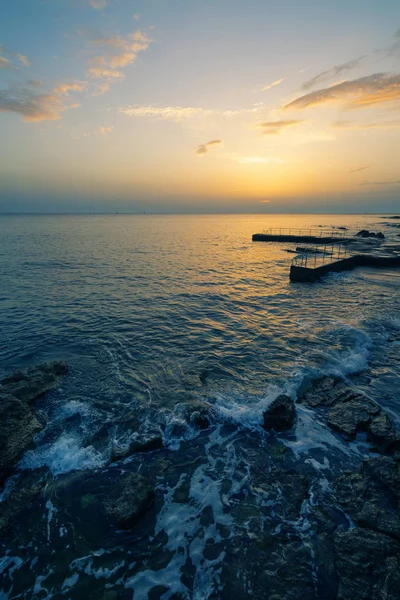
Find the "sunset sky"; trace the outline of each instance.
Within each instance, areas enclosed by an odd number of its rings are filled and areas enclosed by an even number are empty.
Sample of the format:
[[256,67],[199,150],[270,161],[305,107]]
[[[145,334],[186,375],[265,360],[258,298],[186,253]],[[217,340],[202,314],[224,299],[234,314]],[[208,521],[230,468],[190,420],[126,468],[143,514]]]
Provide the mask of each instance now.
[[0,26],[0,212],[397,212],[400,208],[400,0],[287,0],[283,2],[264,0],[46,0],[15,0],[2,3]]

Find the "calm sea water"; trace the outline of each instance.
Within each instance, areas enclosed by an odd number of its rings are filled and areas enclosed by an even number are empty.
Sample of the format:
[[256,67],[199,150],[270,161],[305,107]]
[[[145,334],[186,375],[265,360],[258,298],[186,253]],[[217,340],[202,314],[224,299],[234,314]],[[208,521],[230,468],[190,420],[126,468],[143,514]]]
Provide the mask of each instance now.
[[[43,468],[50,479],[77,469],[103,468],[108,462],[111,444],[124,443],[132,433],[125,425],[133,410],[139,422],[139,431],[162,430],[165,457],[175,467],[163,483],[155,528],[169,533],[168,559],[156,567],[137,557],[134,562],[143,566],[127,567],[122,586],[135,590],[135,598],[147,598],[147,592],[157,585],[167,585],[166,599],[178,592],[202,599],[218,589],[222,559],[203,557],[208,525],[199,525],[201,536],[190,529],[204,507],[210,505],[223,524],[233,527],[234,516],[224,515],[218,454],[236,482],[252,475],[238,475],[241,458],[232,456],[232,444],[246,445],[243,438],[260,428],[263,408],[281,391],[294,395],[307,379],[326,372],[344,376],[368,369],[372,376],[363,389],[387,409],[395,420],[400,421],[398,345],[387,341],[400,333],[400,274],[366,269],[332,275],[315,284],[295,284],[288,282],[292,244],[251,243],[251,235],[270,227],[345,226],[355,231],[364,228],[384,232],[393,242],[400,241],[397,229],[385,227],[380,216],[278,215],[268,216],[96,216],[0,216],[0,374],[57,358],[68,362],[71,370],[62,388],[40,403],[50,422],[21,463],[21,469]],[[79,550],[60,567],[49,550],[31,569],[32,582],[26,574],[23,590],[11,591],[8,573],[2,597],[30,597],[38,577],[48,577],[51,570],[58,577],[46,586],[49,599],[69,576],[68,596],[79,598],[78,567]],[[301,413],[295,435],[285,441],[302,461],[317,449],[330,460],[342,442],[324,429],[305,411]],[[209,431],[201,433],[184,420],[179,407],[196,398],[213,404],[217,421]],[[170,492],[186,475],[198,489],[186,511],[172,502]],[[111,587],[122,577],[113,570],[122,556],[115,545],[115,561],[111,549],[102,567],[103,579],[86,570],[86,576]],[[191,557],[196,574],[190,594],[180,581],[183,564],[179,557],[181,546]],[[154,454],[140,457],[141,469],[156,470]],[[178,543],[171,519],[178,510],[181,539]],[[207,481],[198,480],[198,469],[207,470]],[[25,556],[10,548],[6,551],[26,561]],[[194,538],[198,539],[199,547],[190,554]],[[199,376],[207,380],[207,387],[199,385]],[[34,560],[35,550],[31,547],[28,560]]]

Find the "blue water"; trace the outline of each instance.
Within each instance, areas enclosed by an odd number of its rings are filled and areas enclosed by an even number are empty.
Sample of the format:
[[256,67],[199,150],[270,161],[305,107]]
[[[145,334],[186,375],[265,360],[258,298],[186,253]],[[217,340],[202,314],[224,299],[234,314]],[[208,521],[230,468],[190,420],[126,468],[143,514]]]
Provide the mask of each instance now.
[[[270,227],[346,226],[354,232],[364,228],[385,233],[388,242],[400,243],[398,229],[385,227],[381,216],[298,215],[246,216],[164,216],[160,215],[0,216],[0,374],[54,359],[67,360],[71,370],[61,388],[39,403],[48,416],[48,425],[21,462],[21,470],[43,467],[50,478],[78,469],[102,468],[109,462],[111,445],[125,442],[132,432],[126,424],[134,411],[140,432],[162,430],[165,453],[175,462],[189,442],[205,444],[199,468],[208,469],[209,486],[198,491],[207,507],[207,494],[215,514],[220,510],[220,525],[228,519],[216,502],[221,496],[218,467],[210,460],[212,447],[231,467],[232,482],[240,459],[236,463],[229,450],[233,436],[260,429],[263,408],[282,390],[294,396],[307,379],[326,372],[344,376],[368,371],[372,376],[359,386],[389,411],[394,420],[400,420],[400,406],[397,391],[400,383],[399,344],[387,342],[400,334],[400,276],[395,272],[364,269],[329,276],[316,284],[289,283],[290,262],[294,255],[286,252],[296,245],[252,243],[250,235]],[[343,443],[329,432],[319,429],[305,410],[293,438],[286,441],[300,458],[318,447],[328,456]],[[152,582],[168,582],[172,594],[185,592],[181,584],[175,585],[182,566],[172,530],[169,535],[172,558],[159,577],[145,575],[150,569],[125,574],[124,585],[145,599]],[[193,399],[205,400],[215,407],[216,423],[207,433],[201,433],[184,420],[179,406]],[[216,592],[219,563],[195,562],[199,578],[193,597],[204,598],[204,588]],[[167,530],[172,507],[168,490],[178,483],[167,481],[156,527]],[[53,567],[50,553],[37,568],[35,577],[43,577]],[[47,588],[48,597],[53,597],[65,574],[55,583]],[[75,589],[76,562],[69,575],[73,577],[65,589]],[[111,572],[121,558],[116,551],[115,563],[108,557],[107,567]],[[186,474],[183,465],[175,470],[178,479]],[[225,435],[220,428],[228,424],[235,428]],[[183,521],[192,519],[189,509],[181,515]],[[190,473],[194,491],[198,473]],[[6,584],[5,597],[16,597]],[[33,587],[25,589],[23,597],[31,597]],[[141,464],[151,459],[141,454]]]

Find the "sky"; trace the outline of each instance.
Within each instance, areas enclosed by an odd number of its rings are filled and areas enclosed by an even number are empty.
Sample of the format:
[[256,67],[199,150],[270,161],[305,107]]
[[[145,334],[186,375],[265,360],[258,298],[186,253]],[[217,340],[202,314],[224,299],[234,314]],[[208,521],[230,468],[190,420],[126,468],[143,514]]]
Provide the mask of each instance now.
[[356,212],[389,213],[400,212],[400,0],[288,0],[284,2],[262,0],[2,0],[0,27],[0,212],[90,212],[219,213]]

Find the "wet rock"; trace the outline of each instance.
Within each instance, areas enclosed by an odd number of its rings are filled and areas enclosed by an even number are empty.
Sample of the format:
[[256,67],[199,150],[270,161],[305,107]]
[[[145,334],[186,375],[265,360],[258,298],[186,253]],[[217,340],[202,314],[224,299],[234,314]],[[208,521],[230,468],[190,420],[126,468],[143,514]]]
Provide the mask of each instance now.
[[371,420],[371,414],[365,406],[360,401],[355,400],[353,401],[345,402],[336,404],[329,412],[327,418],[328,425],[337,431],[350,437],[355,436],[357,431],[367,431]]
[[383,233],[379,232],[377,233],[371,232],[367,230],[360,230],[356,235],[355,233],[356,237],[367,238],[371,238],[384,239],[385,237]]
[[367,529],[381,533],[400,540],[400,465],[389,456],[380,456],[364,461],[359,473],[349,473],[340,477],[335,484],[335,496],[338,503],[341,507],[358,525]]
[[20,371],[16,372],[0,381],[2,392],[10,394],[22,401],[30,403],[49,391],[57,387],[67,372],[68,368],[65,362],[59,361],[54,361],[31,368],[24,372]]
[[284,431],[290,429],[295,424],[296,413],[294,403],[292,399],[285,395],[280,395],[273,401],[269,407],[263,414],[264,421],[263,425],[266,430],[273,429],[276,431]]
[[400,544],[389,537],[375,532],[355,528],[346,532],[337,531],[334,538],[336,566],[339,577],[339,585],[338,600],[398,600],[400,587]]
[[185,423],[193,425],[200,429],[206,429],[211,425],[212,406],[205,402],[195,399],[191,399],[185,402],[179,403],[174,407],[174,415],[177,420],[176,424],[179,428],[179,421],[181,421],[181,425],[185,428]]
[[148,480],[140,474],[134,473],[128,473],[121,476],[109,492],[109,496],[104,505],[106,514],[113,520],[120,529],[129,529],[134,526],[151,505],[154,499],[154,491]]
[[25,511],[31,511],[32,504],[38,497],[45,484],[44,478],[38,478],[38,473],[26,472],[20,475],[10,491],[6,494],[5,498],[1,504],[0,521],[0,533],[2,533],[10,527],[12,527],[14,521],[17,517],[20,524],[22,521],[21,513]]
[[336,402],[338,393],[343,389],[343,381],[327,376],[314,381],[312,385],[299,399],[299,403],[303,403],[313,408],[319,406],[329,406]]
[[154,490],[148,479],[135,472],[123,472],[118,469],[114,468],[103,471],[84,471],[60,477],[50,491],[50,498],[54,503],[59,511],[68,515],[68,519],[73,525],[77,535],[85,539],[92,545],[102,546],[115,529],[129,529],[138,524],[154,501]]
[[349,437],[354,437],[359,431],[365,431],[369,440],[379,452],[394,452],[399,444],[398,436],[388,415],[382,410],[378,404],[368,398],[363,394],[351,388],[342,380],[329,377],[323,377],[315,382],[309,390],[299,400],[311,407],[321,409],[326,418],[327,424],[340,433]]
[[163,446],[162,436],[158,433],[139,436],[135,439],[124,445],[114,444],[112,451],[111,461],[114,462],[130,456],[133,454],[143,452],[148,452],[162,448]]
[[11,472],[15,464],[22,456],[25,451],[31,444],[36,433],[40,431],[42,427],[32,410],[24,403],[20,400],[10,395],[1,393],[0,396],[0,482],[4,480]]

